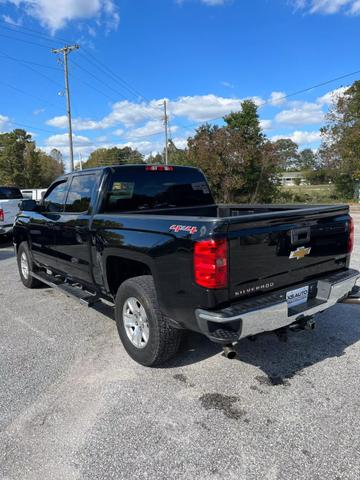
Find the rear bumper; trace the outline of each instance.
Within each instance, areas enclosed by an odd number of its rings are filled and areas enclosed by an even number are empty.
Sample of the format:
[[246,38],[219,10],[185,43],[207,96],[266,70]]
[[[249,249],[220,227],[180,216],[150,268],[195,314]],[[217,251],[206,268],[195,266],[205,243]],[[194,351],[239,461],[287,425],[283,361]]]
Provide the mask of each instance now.
[[[289,309],[286,300],[286,291],[281,296],[283,300],[279,299],[279,293],[266,295],[241,302],[224,309],[215,311],[210,311],[202,309],[196,309],[195,314],[200,331],[213,341],[220,343],[232,343],[246,337],[268,331],[272,331],[300,321],[306,317],[310,317],[331,307],[343,299],[351,292],[360,276],[360,272],[350,269],[344,272],[340,272],[315,281],[316,295],[305,303]],[[296,285],[286,290],[296,289]]]

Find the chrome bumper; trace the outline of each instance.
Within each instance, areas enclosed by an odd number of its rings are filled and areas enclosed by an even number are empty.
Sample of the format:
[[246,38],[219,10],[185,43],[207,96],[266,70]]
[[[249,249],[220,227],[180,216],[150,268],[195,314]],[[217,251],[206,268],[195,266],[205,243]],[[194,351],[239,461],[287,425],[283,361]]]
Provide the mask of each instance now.
[[[276,301],[272,303],[273,295],[268,295],[268,301],[265,296],[265,305],[260,307],[258,305],[248,308],[249,300],[247,306],[244,310],[244,303],[238,303],[222,310],[212,311],[197,309],[195,313],[199,329],[212,340],[221,343],[227,343],[264,332],[276,330],[300,321],[305,317],[310,317],[331,307],[347,296],[351,292],[360,276],[360,272],[350,269],[344,272],[340,272],[318,280],[316,296],[305,303],[289,309],[286,301]],[[296,285],[287,290],[297,289]]]

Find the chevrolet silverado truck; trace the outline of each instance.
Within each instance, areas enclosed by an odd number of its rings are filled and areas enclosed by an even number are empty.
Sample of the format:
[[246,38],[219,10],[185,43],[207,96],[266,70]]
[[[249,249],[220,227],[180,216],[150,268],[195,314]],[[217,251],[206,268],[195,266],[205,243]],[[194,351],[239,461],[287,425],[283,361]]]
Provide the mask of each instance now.
[[11,234],[13,228],[13,224],[17,213],[19,209],[18,207],[19,201],[23,199],[21,191],[17,187],[0,186],[0,237],[6,235]]
[[116,322],[120,338],[128,354],[139,363],[148,366],[161,364],[176,353],[183,329],[199,332],[226,347],[229,358],[235,353],[232,348],[240,339],[271,331],[280,332],[287,327],[301,329],[312,326],[314,315],[327,309],[353,293],[360,272],[348,267],[354,240],[354,227],[347,205],[223,205],[215,204],[208,184],[201,170],[192,167],[157,165],[127,165],[89,169],[62,176],[52,184],[41,201],[23,200],[14,225],[14,241],[21,280],[26,287],[33,288],[43,283],[58,287],[89,305],[104,299],[114,304]]

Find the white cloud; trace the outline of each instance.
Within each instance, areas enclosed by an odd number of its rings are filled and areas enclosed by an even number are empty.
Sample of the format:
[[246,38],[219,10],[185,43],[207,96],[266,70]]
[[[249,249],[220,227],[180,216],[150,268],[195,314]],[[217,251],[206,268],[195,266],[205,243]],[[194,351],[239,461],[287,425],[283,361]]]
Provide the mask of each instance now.
[[227,88],[232,88],[230,89],[236,88],[234,87],[236,86],[231,83],[226,81],[222,81],[221,84],[223,86]]
[[[117,102],[112,105],[112,111],[100,120],[96,120],[77,118],[73,118],[73,127],[77,130],[91,130],[104,129],[119,125],[123,125],[128,128],[133,127],[144,121],[160,121],[163,115],[162,106],[163,99],[157,99],[149,102],[135,103],[126,100]],[[168,108],[170,119],[177,117],[186,117],[189,121],[199,122],[208,121],[215,118],[219,118],[233,111],[239,111],[243,99],[237,98],[227,98],[210,94],[201,96],[186,96],[180,97],[173,101],[168,101]],[[49,119],[46,123],[51,126],[64,129],[67,128],[67,117],[64,115]],[[252,99],[258,106],[264,101],[259,97],[252,97]]]
[[330,14],[343,13],[350,15],[360,15],[360,0],[294,0],[294,4],[297,9],[302,9],[312,14],[320,13],[330,15]]
[[290,139],[301,146],[305,146],[311,144],[319,142],[321,138],[321,135],[319,131],[302,131],[298,130],[291,133],[292,134],[276,135],[271,137],[271,140],[274,141],[284,138],[288,138]]
[[263,130],[268,130],[272,128],[272,120],[268,119],[264,119],[260,120],[260,125]]
[[40,115],[40,114],[45,112],[47,110],[44,108],[40,108],[33,110],[33,115],[38,116],[36,115]]
[[6,23],[13,26],[21,26],[22,24],[23,23],[21,18],[17,19],[15,19],[9,15],[4,15],[6,14],[2,15],[2,18],[4,21]]
[[284,97],[286,96],[286,93],[281,91],[273,91],[270,96],[269,103],[274,106],[276,106],[284,104],[286,100]]
[[[160,134],[164,132],[164,125],[162,120],[150,120],[143,126],[127,132],[126,134],[129,138],[144,137],[152,135]],[[175,125],[172,125],[171,128],[172,132],[176,131],[179,128]]]
[[10,118],[6,116],[0,114],[0,131],[2,131],[7,127],[9,122],[10,122]]
[[202,3],[209,6],[219,6],[224,5],[229,2],[227,1],[229,0],[201,0],[201,4]]
[[303,102],[290,102],[294,107],[290,109],[284,110],[278,113],[275,117],[276,122],[282,124],[293,125],[297,125],[318,124],[322,122],[324,118],[324,113],[321,106],[317,103]]
[[[68,136],[68,134],[57,134],[49,137],[45,140],[45,144],[50,147],[64,147],[68,146],[69,141]],[[88,137],[76,135],[73,135],[73,142],[74,146],[88,146],[92,144],[93,142]]]
[[339,88],[331,91],[320,97],[318,97],[316,101],[321,105],[329,105],[336,101],[339,97],[340,96],[344,94],[344,92],[350,87],[341,87]]
[[117,28],[119,23],[119,15],[113,0],[20,0],[5,0],[5,2],[14,4],[18,7],[23,9],[26,14],[38,20],[43,26],[47,28],[53,33],[66,26],[68,22],[75,20],[95,19],[108,30]]

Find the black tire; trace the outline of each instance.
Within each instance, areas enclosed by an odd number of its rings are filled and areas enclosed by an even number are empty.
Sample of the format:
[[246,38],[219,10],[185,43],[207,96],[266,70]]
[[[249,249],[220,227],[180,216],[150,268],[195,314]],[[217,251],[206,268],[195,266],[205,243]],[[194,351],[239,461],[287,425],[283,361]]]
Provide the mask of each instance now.
[[[29,248],[27,242],[23,242],[18,246],[17,256],[17,260],[18,268],[21,280],[24,286],[31,289],[33,288],[37,288],[43,285],[40,281],[31,276],[29,273],[35,271],[34,266]],[[21,259],[24,254],[26,258],[28,265],[29,274],[26,277],[24,274],[21,267]]]
[[[176,354],[178,350],[182,335],[182,331],[171,326],[160,310],[157,299],[153,279],[151,275],[145,275],[126,280],[119,288],[115,300],[115,316],[119,335],[125,349],[131,358],[137,362],[145,366],[152,366],[159,365],[165,362]],[[130,297],[134,297],[140,302],[144,309],[147,317],[147,323],[149,331],[148,340],[145,346],[141,348],[137,348],[129,338],[125,328],[123,317],[123,311],[124,305]]]

